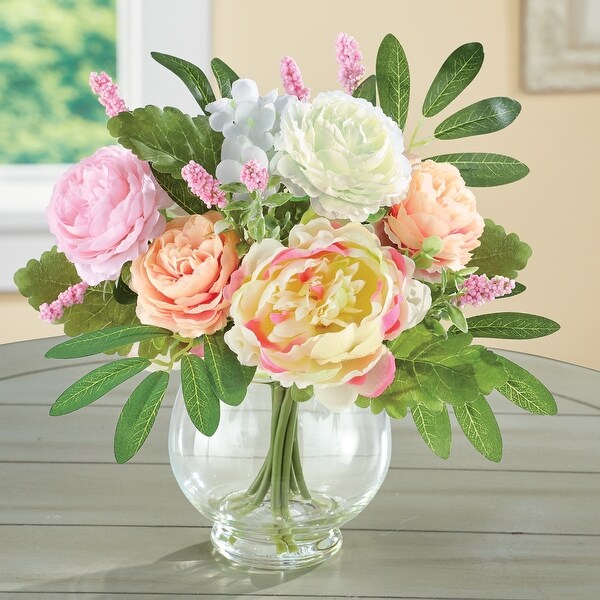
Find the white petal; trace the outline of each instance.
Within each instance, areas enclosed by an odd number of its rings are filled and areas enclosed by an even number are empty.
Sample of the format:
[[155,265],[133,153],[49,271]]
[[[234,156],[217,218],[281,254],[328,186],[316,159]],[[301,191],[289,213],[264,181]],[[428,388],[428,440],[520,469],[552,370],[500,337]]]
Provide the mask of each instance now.
[[233,160],[224,160],[217,166],[216,173],[217,179],[223,183],[239,182],[241,173],[242,165],[240,162]]
[[205,108],[206,112],[211,113],[226,111],[232,112],[231,107],[231,100],[228,98],[222,98],[214,102],[207,104]]
[[210,115],[209,120],[209,124],[211,128],[215,131],[220,132],[229,124],[233,122],[233,112],[221,111],[220,112],[216,112]]
[[267,168],[269,163],[266,153],[260,148],[255,146],[249,146],[243,150],[242,155],[242,163],[245,163],[252,159],[257,160],[260,164]]
[[257,85],[253,80],[247,79],[237,79],[232,85],[232,97],[238,104],[249,100],[256,102],[259,98],[259,94]]
[[352,385],[344,384],[333,386],[314,386],[314,396],[318,401],[334,412],[340,412],[352,406],[359,394],[354,390]]

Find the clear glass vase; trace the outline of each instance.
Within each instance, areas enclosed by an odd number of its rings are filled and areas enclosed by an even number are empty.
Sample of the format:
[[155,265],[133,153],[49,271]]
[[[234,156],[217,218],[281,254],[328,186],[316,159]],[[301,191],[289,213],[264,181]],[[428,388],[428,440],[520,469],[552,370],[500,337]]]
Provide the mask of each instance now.
[[316,564],[335,554],[341,548],[342,538],[339,528],[360,513],[374,496],[385,478],[390,463],[391,439],[389,422],[386,414],[373,415],[370,411],[353,406],[341,412],[332,412],[313,399],[296,403],[286,390],[275,384],[254,381],[249,387],[247,397],[240,406],[233,407],[222,403],[220,425],[215,435],[209,438],[200,433],[189,419],[180,389],[173,409],[169,437],[170,462],[175,476],[184,494],[198,511],[214,522],[211,539],[218,552],[237,563],[257,568],[285,570],[301,568]]

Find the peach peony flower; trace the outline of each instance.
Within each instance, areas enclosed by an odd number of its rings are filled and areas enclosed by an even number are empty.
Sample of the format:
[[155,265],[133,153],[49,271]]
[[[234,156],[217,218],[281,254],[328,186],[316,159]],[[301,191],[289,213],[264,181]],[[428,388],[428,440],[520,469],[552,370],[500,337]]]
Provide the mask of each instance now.
[[221,217],[215,210],[203,214],[177,218],[169,222],[165,232],[153,241],[146,253],[135,260],[131,267],[131,288],[138,293],[136,312],[141,322],[166,328],[187,338],[194,338],[204,334],[210,334],[224,327],[229,313],[230,301],[225,297],[224,289],[228,284],[232,273],[240,265],[236,247],[239,239],[234,232],[214,233],[214,225]]
[[[431,304],[429,289],[419,282],[412,280],[413,262],[392,248],[382,248],[373,232],[362,224],[352,223],[340,226],[321,218],[293,227],[289,236],[289,249],[272,239],[252,245],[231,285],[237,288],[232,297],[231,315],[235,324],[225,335],[226,342],[244,365],[257,365],[287,388],[295,383],[301,389],[313,384],[316,398],[331,408],[342,409],[352,404],[359,393],[369,397],[376,397],[392,382],[395,372],[395,360],[383,342],[396,337],[405,329],[421,321]],[[404,298],[410,296],[413,300],[410,305]]]
[[123,265],[145,251],[149,241],[165,230],[165,219],[157,210],[172,206],[172,201],[157,183],[147,162],[139,160],[132,152],[118,146],[100,148],[96,153],[70,168],[56,184],[47,211],[49,228],[56,238],[58,247],[75,266],[81,279],[92,286],[106,280],[116,280]]
[[435,256],[435,263],[426,271],[430,274],[440,273],[443,267],[458,271],[469,262],[472,250],[479,246],[479,238],[483,232],[484,222],[476,210],[476,201],[472,192],[465,187],[465,183],[456,167],[447,163],[438,163],[427,160],[415,166],[408,194],[400,203],[393,205],[389,214],[384,221],[384,230],[390,240],[401,248],[407,248],[413,254],[420,250],[425,239],[432,236],[438,236],[442,241],[442,248]]

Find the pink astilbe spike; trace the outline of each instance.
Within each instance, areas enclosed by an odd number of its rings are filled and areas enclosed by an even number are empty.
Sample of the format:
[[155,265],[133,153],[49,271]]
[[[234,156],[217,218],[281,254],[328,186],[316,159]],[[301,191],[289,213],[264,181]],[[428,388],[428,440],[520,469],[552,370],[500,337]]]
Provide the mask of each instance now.
[[53,323],[62,317],[65,309],[77,304],[83,303],[85,293],[89,286],[86,282],[81,282],[68,288],[59,294],[58,298],[50,304],[45,303],[39,306],[40,318],[47,323]]
[[341,32],[336,39],[336,59],[339,65],[338,74],[338,81],[346,90],[351,95],[357,87],[365,71],[365,67],[361,64],[362,58],[358,43],[351,35]]
[[280,72],[285,92],[290,95],[296,96],[300,100],[308,100],[310,93],[310,88],[306,87],[304,84],[300,70],[295,61],[290,56],[284,56],[280,62]]
[[262,166],[259,161],[252,159],[243,165],[240,178],[241,182],[246,185],[247,189],[251,192],[255,190],[263,191],[266,189],[268,182],[268,171],[266,167]]
[[93,93],[98,95],[98,101],[105,107],[107,116],[112,117],[120,113],[128,110],[123,99],[119,96],[118,87],[107,73],[103,72],[100,73],[92,72],[89,77],[89,84]]
[[194,161],[190,161],[181,171],[182,178],[186,181],[191,192],[197,196],[205,203],[208,208],[215,206],[222,208],[227,204],[226,193],[219,189],[220,181],[213,177],[200,165]]
[[456,298],[455,302],[460,308],[466,305],[479,306],[495,299],[509,294],[514,290],[516,283],[515,281],[503,276],[494,276],[491,280],[485,275],[480,275],[472,274],[463,282],[461,288],[462,294]]

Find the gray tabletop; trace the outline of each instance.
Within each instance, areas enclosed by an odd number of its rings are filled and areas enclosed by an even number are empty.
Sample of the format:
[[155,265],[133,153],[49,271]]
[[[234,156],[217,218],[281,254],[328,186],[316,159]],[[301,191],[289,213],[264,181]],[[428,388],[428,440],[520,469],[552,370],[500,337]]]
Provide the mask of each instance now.
[[473,450],[459,432],[454,438],[451,458],[445,462],[429,453],[410,422],[393,422],[394,442],[392,465],[383,487],[369,507],[344,528],[344,546],[339,555],[314,569],[290,574],[266,574],[238,569],[213,554],[209,540],[210,524],[187,502],[172,476],[167,457],[167,434],[170,402],[166,400],[151,436],[137,457],[124,467],[113,463],[112,438],[119,411],[133,384],[78,412],[59,418],[48,417],[48,408],[61,391],[101,359],[55,362],[41,358],[53,339],[0,346],[0,599],[161,599],[253,597],[264,600],[268,598],[473,599],[599,599],[600,595],[600,372],[524,354],[504,353],[542,379],[557,396],[560,413],[557,417],[537,417],[524,413],[499,396],[491,399],[504,435],[505,457],[499,465],[488,463]]

